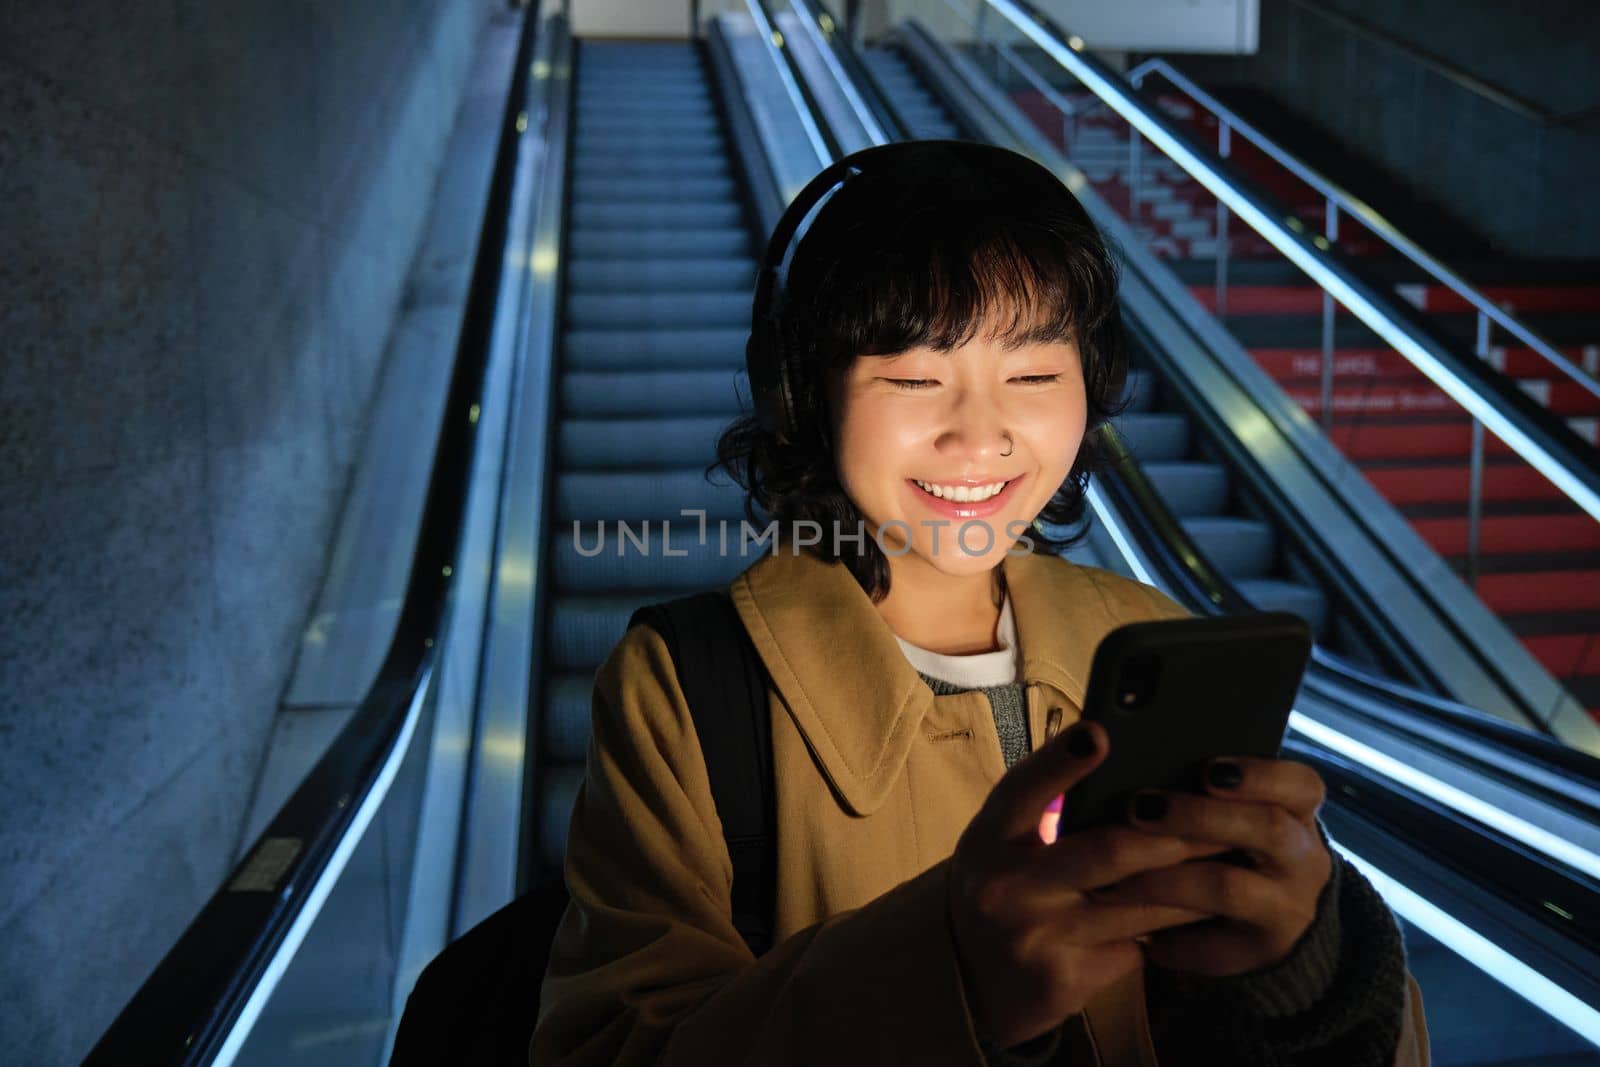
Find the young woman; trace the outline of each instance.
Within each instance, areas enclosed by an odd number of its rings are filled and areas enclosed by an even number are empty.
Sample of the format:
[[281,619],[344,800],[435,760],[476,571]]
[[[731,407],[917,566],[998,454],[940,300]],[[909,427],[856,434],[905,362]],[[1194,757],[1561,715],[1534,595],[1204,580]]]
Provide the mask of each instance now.
[[[870,148],[829,167],[798,196],[774,234],[757,291],[748,360],[755,412],[735,422],[719,442],[719,461],[777,529],[727,591],[770,676],[778,876],[773,948],[754,959],[730,920],[731,864],[689,711],[663,640],[647,626],[630,629],[597,672],[588,767],[571,819],[564,872],[572,898],[551,952],[531,1054],[537,1067],[565,1064],[1339,1064],[1426,1064],[1422,1009],[1392,917],[1369,885],[1327,847],[1316,818],[1324,787],[1310,768],[1278,760],[1221,760],[1210,769],[1206,795],[1148,795],[1122,824],[1053,838],[1051,807],[1107,755],[1104,731],[1077,720],[1090,660],[1100,637],[1126,622],[1186,614],[1157,590],[1062,559],[1056,534],[1082,517],[1095,428],[1113,410],[1125,373],[1114,264],[1086,213],[1054,175],[1021,155],[977,144],[939,140]],[[1238,848],[1256,861],[1248,868],[1210,859]],[[1196,715],[1228,714],[1196,693]]]

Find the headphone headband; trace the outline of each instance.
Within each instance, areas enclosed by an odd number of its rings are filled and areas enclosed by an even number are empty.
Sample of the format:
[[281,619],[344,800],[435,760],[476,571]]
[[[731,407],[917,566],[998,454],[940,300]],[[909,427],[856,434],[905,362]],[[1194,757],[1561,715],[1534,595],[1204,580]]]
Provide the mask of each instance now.
[[786,294],[787,273],[801,241],[828,201],[848,180],[863,173],[855,154],[835,162],[813,177],[788,206],[773,232],[757,282],[752,330],[746,353],[746,364],[758,421],[765,432],[786,436],[793,431],[795,403],[787,365],[787,354],[779,338],[780,316]]

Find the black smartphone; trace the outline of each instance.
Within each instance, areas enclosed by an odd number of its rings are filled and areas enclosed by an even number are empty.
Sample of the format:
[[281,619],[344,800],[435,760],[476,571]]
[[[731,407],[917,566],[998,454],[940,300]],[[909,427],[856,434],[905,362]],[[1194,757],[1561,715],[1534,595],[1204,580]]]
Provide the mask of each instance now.
[[1108,634],[1095,650],[1082,717],[1100,723],[1110,738],[1106,761],[1062,798],[1059,833],[1124,820],[1131,795],[1140,790],[1201,791],[1204,765],[1219,756],[1277,757],[1312,645],[1311,627],[1300,617],[1286,612],[1131,623]]

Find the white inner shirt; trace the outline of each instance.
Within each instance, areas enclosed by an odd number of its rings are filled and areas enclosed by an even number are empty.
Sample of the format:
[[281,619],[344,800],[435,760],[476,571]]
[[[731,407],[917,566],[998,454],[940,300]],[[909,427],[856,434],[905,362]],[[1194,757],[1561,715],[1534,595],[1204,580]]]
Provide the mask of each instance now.
[[913,666],[922,673],[967,688],[983,688],[1011,684],[1018,677],[1020,660],[1015,624],[1008,590],[1004,597],[996,635],[1000,648],[990,652],[962,655],[940,654],[915,645],[896,635],[896,640]]

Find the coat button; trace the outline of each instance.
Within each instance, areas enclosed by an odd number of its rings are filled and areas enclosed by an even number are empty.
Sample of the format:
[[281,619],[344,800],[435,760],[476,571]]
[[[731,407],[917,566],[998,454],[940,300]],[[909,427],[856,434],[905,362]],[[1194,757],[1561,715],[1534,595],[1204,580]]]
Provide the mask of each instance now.
[[1060,729],[1064,713],[1062,708],[1058,706],[1052,706],[1048,710],[1045,733],[1047,739],[1053,737]]

